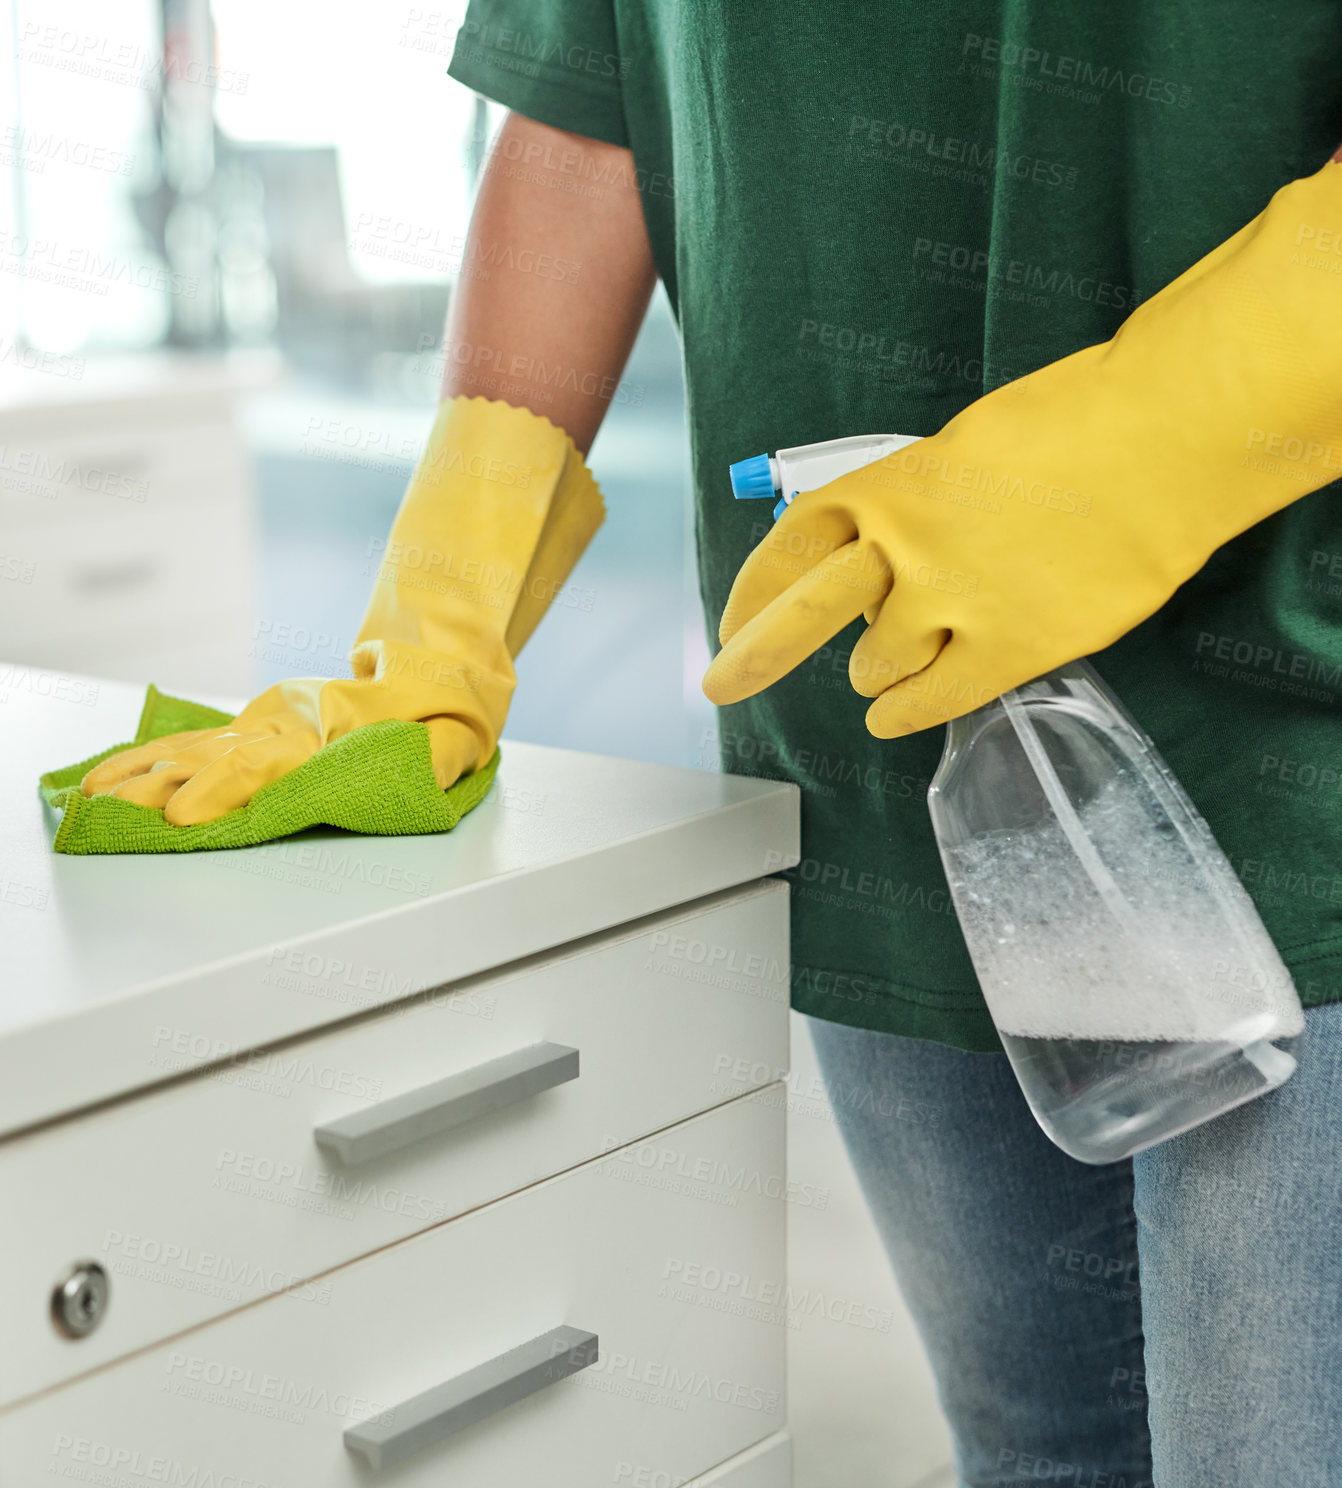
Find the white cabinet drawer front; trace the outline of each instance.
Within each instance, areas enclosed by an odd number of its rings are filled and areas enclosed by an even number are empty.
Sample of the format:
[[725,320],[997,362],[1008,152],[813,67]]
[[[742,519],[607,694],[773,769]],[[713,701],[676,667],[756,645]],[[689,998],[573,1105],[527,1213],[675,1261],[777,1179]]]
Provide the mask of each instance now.
[[[9,1214],[0,1279],[0,1403],[9,1402],[265,1295],[293,1287],[302,1305],[318,1312],[325,1304],[306,1279],[779,1078],[788,1063],[787,886],[764,880],[516,964],[510,972],[481,975],[316,1037],[246,1056],[202,1074],[0,1145],[0,1184]],[[73,1342],[56,1333],[47,1301],[66,1267],[87,1257],[108,1271],[111,1297],[99,1327]],[[360,976],[287,950],[274,961],[273,976],[359,1009]],[[577,1076],[529,1093],[505,1082],[506,1063],[540,1043],[576,1051]],[[201,1055],[193,1029],[160,1026],[146,1055],[166,1076]],[[344,1134],[358,1124],[374,1128],[352,1160]],[[507,1093],[514,1101],[492,1111],[481,1107]],[[548,1078],[573,1073],[556,1065]]]
[[155,425],[58,438],[32,438],[10,426],[0,433],[0,515],[8,531],[36,527],[68,527],[87,521],[133,520],[137,514],[163,513],[178,505],[212,507],[222,499],[249,499],[251,472],[243,443],[230,421],[221,419],[176,426]]
[[[216,611],[232,615],[235,643],[244,651],[249,635],[253,541],[248,513],[241,507],[216,503],[197,509],[184,503],[164,511],[139,510],[120,519],[72,522],[65,526],[11,534],[6,544],[7,575],[19,581],[0,585],[0,623],[26,657],[87,659],[96,654],[99,633],[113,627],[122,631],[155,626],[182,642],[208,635]],[[191,555],[209,554],[205,573]]]
[[[782,1276],[785,1256],[785,1114],[776,1084],[335,1271],[323,1305],[288,1295],[269,1299],[0,1414],[0,1456],[9,1482],[34,1485],[102,1467],[119,1480],[336,1488],[385,1483],[401,1488],[502,1488],[543,1483],[548,1488],[592,1488],[642,1470],[655,1482],[683,1483],[780,1430],[784,1412],[786,1327],[769,1311],[727,1306],[708,1276]],[[595,1361],[378,1471],[345,1443],[346,1431],[388,1411],[394,1428],[408,1420],[406,1403],[563,1324],[597,1336]]]

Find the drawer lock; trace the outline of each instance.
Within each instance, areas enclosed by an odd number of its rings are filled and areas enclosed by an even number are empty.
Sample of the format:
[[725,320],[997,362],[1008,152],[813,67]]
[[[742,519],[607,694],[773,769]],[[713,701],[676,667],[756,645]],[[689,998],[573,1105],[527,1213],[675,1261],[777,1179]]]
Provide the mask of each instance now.
[[83,1260],[73,1264],[54,1290],[51,1299],[51,1314],[55,1327],[65,1337],[75,1339],[85,1337],[98,1326],[106,1312],[109,1293],[109,1281],[105,1269],[97,1261]]

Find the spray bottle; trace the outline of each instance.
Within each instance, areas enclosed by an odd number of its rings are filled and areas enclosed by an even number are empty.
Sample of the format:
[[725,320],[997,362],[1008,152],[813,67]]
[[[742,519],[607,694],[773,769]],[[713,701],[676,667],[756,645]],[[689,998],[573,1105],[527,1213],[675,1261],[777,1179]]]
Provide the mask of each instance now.
[[[948,724],[943,754],[927,795],[931,819],[961,928],[990,1013],[1033,1115],[1054,1144],[1085,1163],[1113,1162],[1207,1121],[1282,1084],[1296,1069],[1305,1025],[1299,995],[1250,898],[1202,818],[1155,747],[1090,664],[1082,658],[1057,669]],[[785,449],[731,465],[732,490],[738,498],[776,497],[775,518],[795,497],[915,443],[917,436],[873,435]]]

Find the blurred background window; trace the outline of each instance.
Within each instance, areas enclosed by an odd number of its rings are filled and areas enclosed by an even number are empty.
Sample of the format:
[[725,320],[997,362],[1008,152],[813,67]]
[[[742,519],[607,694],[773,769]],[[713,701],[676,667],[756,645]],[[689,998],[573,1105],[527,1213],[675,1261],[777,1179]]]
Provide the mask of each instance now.
[[[372,584],[375,544],[386,535],[439,396],[443,324],[460,267],[475,179],[502,112],[445,76],[462,8],[402,5],[361,8],[357,19],[311,0],[4,0],[14,59],[0,123],[0,626],[5,660],[138,681],[227,704],[291,675],[348,675],[345,661]],[[521,658],[508,732],[518,739],[716,769],[713,714],[698,687],[708,657],[694,574],[688,461],[678,342],[660,290],[590,459],[607,499],[607,521]]]

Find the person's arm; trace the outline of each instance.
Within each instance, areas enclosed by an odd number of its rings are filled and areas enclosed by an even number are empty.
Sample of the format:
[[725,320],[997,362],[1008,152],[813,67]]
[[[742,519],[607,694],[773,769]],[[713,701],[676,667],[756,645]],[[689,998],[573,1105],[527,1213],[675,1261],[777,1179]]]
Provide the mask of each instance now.
[[400,801],[396,832],[441,830],[436,791],[490,765],[515,684],[513,660],[605,516],[602,498],[582,459],[609,405],[656,281],[629,152],[509,116],[478,195],[447,333],[442,397],[429,439],[397,513],[351,658],[352,679],[294,678],[268,689],[225,726],[179,733],[112,755],[83,777],[83,796],[111,794],[133,804],[161,809],[167,826],[191,829],[247,806],[259,790],[302,766],[327,745],[372,723],[400,721],[424,725],[433,776],[421,778],[418,805],[402,779],[376,784],[380,745],[374,740],[348,802],[340,798],[338,774],[334,798],[307,797],[302,821],[368,829],[368,818],[341,814],[345,807],[385,796]]
[[630,151],[562,131],[512,113],[505,121],[488,159],[479,189],[445,337],[442,397],[480,395],[527,408],[566,430],[582,453],[588,451],[612,398],[647,307],[656,279]]

